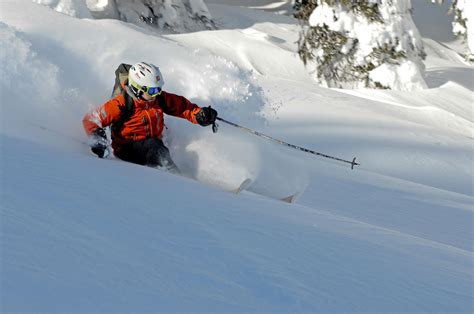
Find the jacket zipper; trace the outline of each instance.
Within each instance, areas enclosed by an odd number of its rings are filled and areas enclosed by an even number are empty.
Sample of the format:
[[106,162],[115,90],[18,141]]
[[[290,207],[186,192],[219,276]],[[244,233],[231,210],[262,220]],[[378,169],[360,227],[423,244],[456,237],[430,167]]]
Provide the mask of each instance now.
[[148,111],[145,111],[146,114],[148,118],[149,124],[146,125],[146,127],[149,127],[150,133],[150,137],[153,137],[153,130],[152,121]]
[[143,116],[142,121],[143,126],[145,131],[145,138],[148,138],[149,136],[148,125],[148,121],[146,116]]
[[157,132],[159,132],[160,128],[161,130],[160,125],[159,112],[155,112],[156,119],[157,123],[156,121],[157,128]]

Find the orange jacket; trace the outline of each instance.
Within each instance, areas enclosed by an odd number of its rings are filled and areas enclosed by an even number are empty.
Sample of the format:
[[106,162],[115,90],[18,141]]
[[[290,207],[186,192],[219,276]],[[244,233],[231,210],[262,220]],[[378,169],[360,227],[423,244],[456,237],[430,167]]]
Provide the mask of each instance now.
[[122,145],[130,142],[143,140],[149,138],[161,138],[164,125],[164,113],[186,119],[197,125],[195,115],[202,109],[196,105],[192,103],[184,97],[163,91],[154,100],[149,102],[137,99],[133,99],[134,103],[134,108],[129,119],[121,125],[122,112],[126,110],[125,97],[121,94],[116,97],[111,99],[98,108],[85,115],[83,119],[83,125],[86,133],[90,136],[94,130],[100,127],[106,127],[115,123],[117,127],[112,127],[112,146],[116,154]]

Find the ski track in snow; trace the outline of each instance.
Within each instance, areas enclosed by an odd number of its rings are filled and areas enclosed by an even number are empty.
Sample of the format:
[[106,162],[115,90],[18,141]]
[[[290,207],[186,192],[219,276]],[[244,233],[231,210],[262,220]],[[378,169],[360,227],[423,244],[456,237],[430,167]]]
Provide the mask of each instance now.
[[[134,312],[154,311],[363,312],[472,312],[474,256],[472,162],[472,67],[466,65],[450,47],[426,38],[428,90],[407,94],[393,91],[347,91],[318,88],[295,54],[298,26],[291,17],[229,5],[209,4],[210,11],[222,30],[162,36],[119,21],[77,19],[25,0],[0,2],[0,60],[2,94],[0,133],[0,311],[5,312],[23,311]],[[101,160],[91,155],[81,125],[83,113],[106,100],[112,87],[114,68],[121,62],[146,61],[158,64],[165,75],[166,89],[186,96],[198,104],[215,106],[224,118],[294,144],[346,159],[356,156],[361,166],[353,170],[345,165],[276,145],[221,123],[219,134],[168,116],[165,139],[178,166],[195,181],[113,159]],[[236,195],[223,191],[247,178],[254,180],[249,190]],[[273,12],[287,7],[287,1],[274,6],[268,1],[260,1],[254,5]],[[293,205],[276,200],[297,191],[305,191]]]

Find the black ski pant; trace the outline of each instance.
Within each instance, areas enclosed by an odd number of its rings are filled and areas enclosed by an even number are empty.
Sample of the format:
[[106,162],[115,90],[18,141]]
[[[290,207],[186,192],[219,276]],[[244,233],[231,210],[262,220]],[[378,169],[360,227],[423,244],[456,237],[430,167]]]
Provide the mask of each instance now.
[[134,163],[151,167],[162,167],[171,172],[178,173],[180,172],[171,158],[168,148],[164,144],[162,140],[157,138],[150,138],[145,140],[128,143],[121,147],[117,155],[122,160]]

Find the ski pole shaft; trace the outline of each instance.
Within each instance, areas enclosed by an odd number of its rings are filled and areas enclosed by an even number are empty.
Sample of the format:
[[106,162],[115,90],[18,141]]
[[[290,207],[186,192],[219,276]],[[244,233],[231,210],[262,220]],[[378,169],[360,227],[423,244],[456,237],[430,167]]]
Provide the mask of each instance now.
[[279,140],[259,132],[226,120],[218,117],[216,119],[220,121],[235,127],[246,131],[253,134],[267,139],[277,143],[281,145],[284,145],[298,150],[322,157],[331,159],[351,164],[351,169],[354,169],[354,165],[360,165],[358,162],[357,164],[355,156],[352,161],[350,161],[339,158],[321,153],[302,147]]

